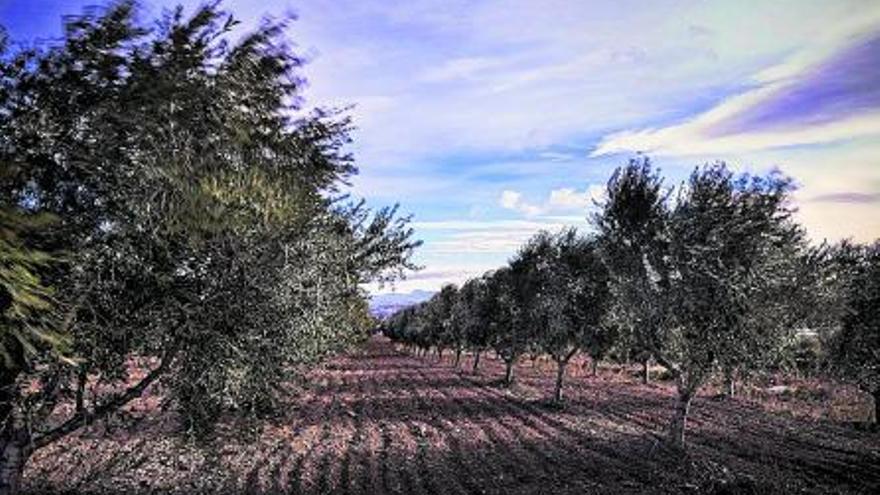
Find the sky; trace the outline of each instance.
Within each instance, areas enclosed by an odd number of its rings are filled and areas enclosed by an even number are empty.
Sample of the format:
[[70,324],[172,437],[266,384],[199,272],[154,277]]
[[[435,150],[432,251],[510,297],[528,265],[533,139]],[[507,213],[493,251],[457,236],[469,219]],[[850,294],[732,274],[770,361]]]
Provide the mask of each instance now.
[[[504,264],[527,238],[539,230],[574,226],[589,232],[588,217],[614,168],[640,153],[649,155],[674,187],[698,165],[722,159],[738,171],[760,173],[777,168],[796,179],[798,216],[812,239],[871,241],[880,237],[880,3],[875,0],[715,1],[695,0],[615,1],[335,0],[228,0],[221,4],[243,21],[240,30],[254,26],[265,16],[297,15],[288,34],[308,63],[302,72],[309,82],[303,93],[309,106],[348,106],[357,128],[351,149],[362,171],[353,181],[351,193],[377,207],[399,203],[401,212],[412,214],[416,236],[424,241],[414,260],[424,268],[391,287],[371,287],[372,292],[436,290],[445,282],[458,283]],[[0,20],[15,41],[58,37],[63,14],[76,13],[93,1],[0,0]],[[142,16],[149,18],[180,2],[146,0]],[[198,1],[183,1],[191,10]]]

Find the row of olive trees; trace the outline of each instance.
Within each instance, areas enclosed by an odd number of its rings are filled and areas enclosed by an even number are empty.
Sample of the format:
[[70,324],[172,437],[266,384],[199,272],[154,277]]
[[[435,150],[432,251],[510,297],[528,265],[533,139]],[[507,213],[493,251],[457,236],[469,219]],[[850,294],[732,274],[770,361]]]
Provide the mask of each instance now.
[[[460,290],[448,285],[430,301],[395,314],[386,324],[385,332],[395,339],[420,348],[472,349],[477,356],[490,348],[506,363],[506,383],[511,382],[514,362],[525,353],[548,354],[558,365],[555,400],[562,400],[562,381],[567,364],[578,351],[588,352],[594,363],[615,346],[620,354],[636,351],[646,364],[651,359],[663,366],[677,385],[677,404],[668,435],[673,445],[682,445],[691,402],[700,389],[715,376],[725,379],[732,395],[735,381],[786,362],[803,329],[820,330],[834,346],[831,363],[876,397],[878,368],[877,295],[877,248],[809,246],[802,228],[792,219],[791,180],[775,172],[764,176],[734,175],[723,163],[699,167],[679,188],[669,189],[647,159],[639,159],[617,170],[607,184],[607,197],[592,218],[595,234],[583,237],[572,230],[553,235],[541,232],[525,245],[508,266],[464,284]],[[863,346],[851,344],[871,339],[874,343]]]
[[[186,18],[178,8],[153,25],[140,23],[134,1],[123,1],[66,21],[64,38],[53,45],[12,51],[0,33],[0,390],[0,494],[17,492],[23,468],[33,452],[126,406],[151,386],[160,386],[188,432],[206,435],[224,411],[255,415],[272,411],[282,384],[312,362],[362,340],[371,324],[361,283],[392,278],[410,265],[411,229],[388,208],[374,214],[362,206],[336,199],[338,188],[357,170],[345,149],[350,122],[336,112],[302,110],[300,60],[289,48],[282,24],[268,22],[233,45],[230,40],[236,21],[211,2]],[[128,375],[133,358],[149,367],[137,381]]]
[[580,235],[573,229],[554,235],[542,232],[529,241],[507,267],[466,282],[460,289],[448,284],[426,303],[406,309],[392,316],[385,324],[385,333],[424,352],[433,347],[442,355],[444,348],[455,351],[455,366],[459,366],[461,353],[468,348],[474,353],[474,371],[478,368],[481,354],[491,348],[506,364],[505,384],[512,383],[515,362],[526,353],[549,355],[557,365],[557,380],[554,398],[557,402],[562,400],[562,386],[566,366],[579,351],[586,351],[597,361],[612,344],[613,329],[604,321],[610,300],[607,271],[601,260],[597,239]]

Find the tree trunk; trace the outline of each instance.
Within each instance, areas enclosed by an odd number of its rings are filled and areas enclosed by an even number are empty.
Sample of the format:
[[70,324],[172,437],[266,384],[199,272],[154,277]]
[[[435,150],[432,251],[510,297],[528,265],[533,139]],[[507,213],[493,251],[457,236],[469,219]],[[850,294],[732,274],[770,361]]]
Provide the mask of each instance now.
[[84,410],[84,404],[85,388],[87,380],[87,371],[85,366],[83,363],[78,371],[75,398],[75,411],[79,412]]
[[475,352],[475,356],[472,371],[475,375],[478,371],[478,367],[480,362],[481,353],[480,349]]
[[508,386],[512,385],[514,378],[514,369],[513,371],[514,360],[510,359],[505,361],[506,367],[504,384]]
[[557,373],[555,385],[554,400],[555,404],[560,404],[562,402],[563,396],[562,388],[566,364],[568,364],[564,361],[557,361]]
[[642,382],[646,385],[650,383],[650,358],[645,358],[643,361],[643,371]]
[[725,379],[725,393],[727,397],[732,398],[735,396],[736,390],[735,379],[731,376],[727,376]]
[[733,369],[725,369],[724,372],[724,395],[729,398],[731,398],[735,396],[736,389],[735,384],[735,373]]
[[880,389],[876,389],[872,394],[874,403],[874,419],[875,423],[880,423]]
[[438,347],[437,351],[438,361],[442,361],[443,355],[443,349]]
[[29,443],[18,437],[26,436],[26,432],[17,432],[10,438],[2,440],[2,445],[0,445],[0,495],[14,495],[19,492],[21,479],[25,465],[30,455],[28,444]]
[[[18,367],[8,368],[0,367],[0,495],[14,495],[19,492],[22,475],[26,463],[32,451],[32,444],[30,434],[30,429],[22,416],[20,409],[15,406],[16,402],[20,400],[16,381],[19,374]],[[14,356],[21,355],[17,351]]]
[[594,378],[595,377],[597,376],[598,366],[598,360],[594,358],[591,358],[591,374]]
[[682,449],[684,448],[686,424],[690,406],[693,395],[689,392],[679,392],[678,401],[676,405],[676,409],[670,426],[669,435],[669,441],[672,446]]
[[455,368],[459,368],[462,350],[461,348],[457,348],[455,356],[454,365]]

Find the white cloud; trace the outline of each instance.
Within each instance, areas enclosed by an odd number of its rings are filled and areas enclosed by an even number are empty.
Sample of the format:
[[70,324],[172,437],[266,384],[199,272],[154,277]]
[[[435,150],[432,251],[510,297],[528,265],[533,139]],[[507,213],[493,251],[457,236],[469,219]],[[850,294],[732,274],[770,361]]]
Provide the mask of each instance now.
[[452,283],[459,286],[471,278],[478,277],[487,272],[501,266],[501,262],[496,263],[435,263],[418,272],[410,273],[406,279],[397,281],[392,284],[387,284],[381,287],[377,283],[365,284],[364,288],[372,294],[378,294],[394,292],[410,292],[416,290],[425,290],[436,291],[445,284]]
[[582,221],[582,217],[572,216],[546,216],[530,220],[491,220],[481,221],[471,220],[463,221],[459,220],[443,221],[421,221],[413,222],[413,227],[420,231],[474,231],[515,230],[524,229],[536,231],[543,228],[548,229],[556,228],[557,226],[575,223]]
[[551,191],[547,204],[550,209],[578,209],[582,210],[593,206],[595,202],[600,202],[604,199],[606,190],[604,187],[597,185],[589,185],[585,191],[579,192],[571,188],[564,188]]
[[524,199],[522,194],[516,191],[504,190],[499,199],[499,205],[503,208],[520,212],[528,217],[563,212],[584,211],[592,207],[595,203],[603,200],[605,193],[605,188],[597,185],[590,185],[583,191],[578,191],[572,188],[562,188],[551,190],[547,199],[539,204],[530,203]]
[[499,205],[507,209],[516,209],[518,204],[521,202],[522,195],[517,192],[509,190],[504,190],[501,195],[499,199]]

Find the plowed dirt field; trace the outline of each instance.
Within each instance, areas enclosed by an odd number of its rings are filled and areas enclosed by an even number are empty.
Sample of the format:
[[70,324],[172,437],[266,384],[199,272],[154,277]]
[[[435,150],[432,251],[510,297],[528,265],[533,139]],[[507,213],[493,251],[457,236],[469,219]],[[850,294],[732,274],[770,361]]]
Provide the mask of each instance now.
[[242,433],[238,425],[225,424],[210,447],[197,446],[180,439],[171,413],[155,409],[156,397],[147,397],[133,406],[130,417],[115,428],[92,427],[37,454],[26,471],[27,493],[179,493],[406,494],[697,493],[880,493],[880,435],[829,422],[771,413],[749,401],[703,396],[694,401],[688,433],[689,453],[682,457],[666,451],[659,442],[674,406],[670,385],[642,385],[636,381],[588,376],[577,368],[567,383],[565,408],[553,408],[541,398],[551,396],[554,373],[522,364],[518,369],[519,384],[508,391],[494,382],[503,372],[500,363],[485,356],[478,375],[469,373],[470,359],[463,360],[463,371],[455,370],[448,359],[416,357],[395,349],[386,339],[374,338],[363,351],[335,359],[311,375],[306,392],[291,400],[285,414],[250,433]]

